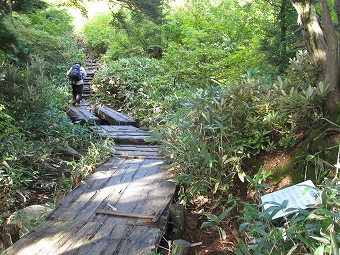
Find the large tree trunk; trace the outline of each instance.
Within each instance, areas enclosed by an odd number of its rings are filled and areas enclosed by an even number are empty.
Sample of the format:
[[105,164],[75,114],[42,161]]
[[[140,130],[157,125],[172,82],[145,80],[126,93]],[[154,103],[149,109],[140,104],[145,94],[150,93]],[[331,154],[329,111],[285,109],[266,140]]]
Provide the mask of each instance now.
[[[280,43],[281,41],[280,48],[280,55],[281,60],[283,63],[287,63],[287,42],[286,44],[287,38],[286,40],[287,34],[286,14],[286,7],[289,2],[287,1],[289,0],[281,0],[280,13],[279,11],[280,27],[280,32],[281,30],[280,37]],[[279,72],[282,73],[284,72],[286,66],[285,66],[281,64],[280,67]]]
[[302,28],[303,34],[306,41],[306,47],[310,57],[316,63],[320,64],[323,70],[322,81],[330,86],[332,90],[327,97],[324,105],[326,111],[330,111],[335,107],[336,103],[340,102],[340,94],[339,79],[340,75],[338,53],[338,38],[331,18],[328,4],[328,0],[319,0],[320,5],[321,17],[322,19],[320,24],[316,11],[316,5],[315,0],[290,0],[298,14],[299,24]]
[[340,79],[339,53],[338,44],[338,37],[331,17],[329,8],[328,4],[328,0],[320,0],[320,10],[322,18],[322,24],[324,32],[328,47],[325,72],[325,83],[330,84],[333,90],[328,96],[325,102],[325,107],[328,111],[334,108],[336,104],[340,101],[340,87],[339,83]]
[[334,0],[334,8],[337,16],[338,24],[338,30],[340,30],[340,0]]

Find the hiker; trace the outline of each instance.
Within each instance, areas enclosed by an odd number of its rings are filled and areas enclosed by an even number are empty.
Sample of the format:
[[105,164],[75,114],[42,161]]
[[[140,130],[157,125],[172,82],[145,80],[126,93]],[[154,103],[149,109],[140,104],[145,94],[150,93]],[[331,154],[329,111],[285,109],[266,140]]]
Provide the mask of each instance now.
[[85,79],[87,74],[84,68],[84,67],[81,66],[81,62],[79,61],[78,61],[73,64],[73,66],[67,71],[67,75],[71,83],[72,89],[73,99],[74,101],[72,105],[76,106],[77,104],[79,107],[82,97],[84,83],[83,79]]
[[76,40],[78,49],[81,50],[83,47],[83,43],[84,41],[82,37],[79,36],[78,35]]

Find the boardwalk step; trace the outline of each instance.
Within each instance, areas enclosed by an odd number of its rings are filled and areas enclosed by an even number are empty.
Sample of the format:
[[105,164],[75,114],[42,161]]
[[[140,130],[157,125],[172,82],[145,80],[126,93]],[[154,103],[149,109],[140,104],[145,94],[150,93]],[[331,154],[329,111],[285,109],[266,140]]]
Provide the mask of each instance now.
[[164,158],[159,152],[159,146],[153,145],[116,145],[115,148],[115,155],[122,157],[133,158],[144,158],[155,159],[160,158],[158,159]]
[[148,142],[144,140],[151,137],[150,133],[147,131],[142,130],[142,129],[131,126],[108,125],[98,125],[100,126],[95,126],[91,128],[96,131],[101,136],[113,139],[116,143],[125,144],[135,144],[139,145],[148,143]]
[[97,115],[106,120],[109,124],[114,125],[130,125],[135,127],[139,127],[138,126],[137,122],[133,119],[117,111],[105,106],[101,107],[102,106],[96,106],[94,111]]
[[68,115],[73,122],[77,122],[81,124],[87,123],[90,124],[98,124],[100,123],[100,119],[87,110],[85,107],[77,107],[69,106],[66,111]]

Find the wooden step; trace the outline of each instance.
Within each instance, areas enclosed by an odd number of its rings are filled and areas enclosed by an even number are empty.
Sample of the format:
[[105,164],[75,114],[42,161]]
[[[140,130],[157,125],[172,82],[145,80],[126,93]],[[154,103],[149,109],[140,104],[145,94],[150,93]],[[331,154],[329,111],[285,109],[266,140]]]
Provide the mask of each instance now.
[[130,125],[135,127],[139,127],[138,126],[137,122],[133,119],[117,111],[105,106],[101,107],[102,106],[96,106],[94,111],[97,115],[103,119],[105,119],[109,124],[114,125]]
[[108,125],[98,125],[91,128],[94,130],[101,136],[111,139],[113,139],[116,143],[123,144],[134,144],[136,145],[146,144],[150,143],[144,140],[151,137],[151,136],[149,132],[132,126],[128,126]]
[[68,115],[71,119],[74,122],[78,123],[83,124],[87,123],[91,125],[100,123],[100,119],[87,110],[85,107],[79,107],[69,106],[66,111]]
[[155,159],[159,159],[163,158],[159,151],[159,146],[155,145],[117,145],[119,144],[115,145],[115,155],[116,155],[120,157],[133,158],[142,158]]

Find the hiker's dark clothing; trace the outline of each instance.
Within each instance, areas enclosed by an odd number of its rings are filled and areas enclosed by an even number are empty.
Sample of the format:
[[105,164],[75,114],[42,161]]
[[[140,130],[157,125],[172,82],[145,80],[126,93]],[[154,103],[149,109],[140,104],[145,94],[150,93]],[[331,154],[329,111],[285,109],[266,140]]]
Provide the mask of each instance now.
[[[87,74],[85,69],[81,65],[80,70],[80,71],[82,78],[82,79],[78,81],[72,81],[71,79],[72,92],[74,103],[79,104],[82,98],[83,89],[84,83],[83,79],[85,79]],[[71,67],[67,72],[67,75],[70,79],[70,77],[73,67]]]

